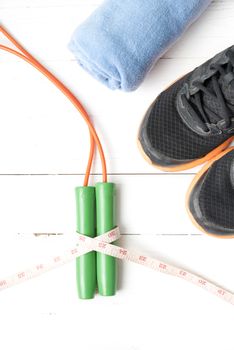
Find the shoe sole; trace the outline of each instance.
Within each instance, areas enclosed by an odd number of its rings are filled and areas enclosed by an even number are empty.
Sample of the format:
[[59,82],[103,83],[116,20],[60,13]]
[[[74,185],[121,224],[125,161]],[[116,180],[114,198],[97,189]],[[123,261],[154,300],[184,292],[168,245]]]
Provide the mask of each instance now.
[[210,236],[225,239],[234,238],[234,231],[232,235],[223,234],[225,235],[220,235],[208,232],[201,226],[198,223],[193,216],[190,210],[189,205],[190,196],[194,188],[200,179],[204,174],[210,168],[212,164],[221,158],[226,154],[234,150],[234,147],[231,147],[218,154],[211,160],[206,164],[204,166],[195,176],[193,180],[190,185],[186,194],[186,209],[191,221],[194,225],[196,227],[201,231]]
[[151,165],[162,171],[169,172],[177,172],[187,170],[193,168],[206,162],[212,159],[222,152],[222,151],[226,149],[234,139],[234,137],[230,137],[230,138],[207,154],[203,157],[187,163],[175,166],[165,167],[162,166],[152,161],[146,153],[145,153],[143,148],[138,138],[137,141],[138,148],[141,154],[146,161]]

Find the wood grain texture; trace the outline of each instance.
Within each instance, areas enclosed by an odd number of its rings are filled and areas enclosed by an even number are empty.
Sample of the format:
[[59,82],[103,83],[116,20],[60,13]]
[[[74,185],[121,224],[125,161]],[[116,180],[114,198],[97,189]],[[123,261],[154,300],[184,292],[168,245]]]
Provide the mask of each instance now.
[[[0,0],[1,23],[28,49],[69,86],[85,105],[99,132],[106,150],[109,179],[117,184],[117,211],[118,221],[122,234],[120,244],[181,266],[210,279],[229,289],[234,291],[233,266],[234,262],[233,247],[234,241],[213,239],[202,234],[192,225],[185,210],[185,194],[197,168],[180,174],[166,174],[147,164],[139,153],[136,144],[136,137],[141,120],[149,105],[161,91],[173,81],[221,50],[233,44],[234,18],[234,0],[215,0],[201,17],[165,55],[155,66],[139,89],[132,93],[112,92],[94,80],[78,66],[67,47],[72,32],[103,0]],[[130,263],[119,263],[119,290],[114,298],[97,297],[93,300],[84,302],[77,298],[75,282],[75,264],[71,263],[31,281],[2,292],[0,296],[0,347],[5,350],[18,348],[26,350],[52,349],[113,350],[168,350],[173,348],[183,350],[233,350],[233,307],[217,298],[183,281],[145,269]],[[86,162],[89,141],[86,127],[80,117],[66,99],[38,73],[24,63],[6,53],[0,52],[0,94],[1,98],[0,155],[0,278],[32,263],[48,257],[52,252],[66,247],[66,239],[75,231],[75,208],[74,187],[81,185]],[[100,180],[101,165],[96,159],[93,171],[95,175],[93,181]],[[34,237],[33,232],[65,233],[61,235]]]
[[[0,191],[1,195],[0,204],[0,211],[2,215],[0,223],[0,235],[13,235],[17,233],[40,232],[74,232],[76,219],[75,216],[75,195],[74,188],[82,183],[82,176],[62,176],[50,175],[32,176],[28,175],[16,176],[1,175],[0,178]],[[117,185],[117,202],[118,224],[121,229],[121,233],[126,234],[160,235],[164,234],[168,235],[179,234],[188,235],[201,233],[191,223],[185,210],[185,195],[188,187],[194,175],[148,175],[123,175],[119,176],[113,175],[108,178]],[[100,181],[100,176],[95,178]]]
[[[77,349],[77,346],[90,350],[94,347],[98,349],[119,348],[128,349],[154,349],[158,347],[165,349],[170,349],[174,346],[184,349],[189,347],[193,350],[210,348],[219,350],[222,344],[223,349],[231,350],[233,335],[232,331],[234,318],[232,306],[185,282],[166,275],[155,273],[142,267],[131,264],[119,264],[119,290],[116,296],[108,298],[97,296],[94,300],[88,301],[77,300],[75,281],[75,265],[71,263],[52,272],[1,293],[0,303],[1,311],[0,325],[2,330],[1,339],[6,349],[12,349],[16,343],[24,345],[24,349],[29,349],[33,345],[37,350],[44,346],[52,346],[61,350],[68,344],[70,349]],[[142,249],[150,255],[168,260],[208,276],[215,281],[219,281],[223,286],[234,288],[233,280],[229,277],[233,275],[233,245],[228,241],[220,241],[204,237],[149,237],[138,236],[134,237],[122,237],[120,244],[133,249]],[[20,266],[28,260],[42,257],[42,250],[56,245],[53,238],[24,238],[18,243],[19,250],[28,245],[23,258],[17,248],[11,249],[15,257],[13,261],[1,248],[0,271],[7,270],[2,268],[2,263],[7,264],[8,271]],[[11,241],[5,241],[5,247],[11,246]]]

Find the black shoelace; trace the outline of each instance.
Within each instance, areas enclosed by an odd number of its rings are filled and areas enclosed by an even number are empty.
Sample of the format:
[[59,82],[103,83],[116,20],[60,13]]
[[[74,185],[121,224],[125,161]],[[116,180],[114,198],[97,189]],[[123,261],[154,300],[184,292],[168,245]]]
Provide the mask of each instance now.
[[[232,120],[234,117],[234,105],[230,104],[225,97],[223,93],[221,85],[222,81],[227,85],[231,84],[234,92],[234,53],[231,51],[226,52],[230,61],[226,65],[214,64],[210,67],[216,71],[214,75],[209,78],[203,83],[196,83],[196,87],[200,90],[198,92],[188,98],[190,99],[185,98],[185,103],[188,103],[193,112],[200,117],[204,124],[204,131],[208,132],[212,129],[212,125],[216,125],[220,130],[226,130],[230,127]],[[212,110],[206,105],[204,104],[203,100],[206,93],[208,97],[214,101],[214,103],[219,105],[219,115]]]

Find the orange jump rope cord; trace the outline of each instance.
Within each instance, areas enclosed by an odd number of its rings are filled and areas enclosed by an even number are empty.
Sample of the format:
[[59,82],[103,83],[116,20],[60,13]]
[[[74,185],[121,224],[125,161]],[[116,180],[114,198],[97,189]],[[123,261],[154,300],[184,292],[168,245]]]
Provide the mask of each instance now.
[[95,142],[98,149],[102,164],[103,182],[107,182],[107,177],[106,162],[102,146],[98,136],[94,128],[86,111],[80,102],[67,87],[46,68],[38,61],[26,50],[0,25],[0,30],[14,45],[20,52],[3,45],[0,45],[0,49],[1,49],[19,57],[24,60],[30,64],[39,71],[51,81],[70,101],[80,113],[83,118],[87,124],[90,132],[90,149],[88,162],[86,170],[84,182],[84,186],[88,185],[89,178],[93,160],[95,147]]

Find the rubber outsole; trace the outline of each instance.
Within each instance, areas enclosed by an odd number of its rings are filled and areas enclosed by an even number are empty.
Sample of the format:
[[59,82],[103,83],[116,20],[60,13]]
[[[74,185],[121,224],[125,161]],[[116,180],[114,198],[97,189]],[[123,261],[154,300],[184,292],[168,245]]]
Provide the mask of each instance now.
[[186,209],[190,219],[194,225],[196,227],[201,231],[210,236],[223,239],[227,239],[234,238],[234,232],[231,234],[218,235],[218,234],[207,232],[195,219],[193,215],[190,210],[189,206],[190,196],[194,188],[199,181],[201,177],[205,174],[212,165],[215,162],[221,158],[226,154],[234,150],[234,147],[231,147],[218,154],[211,160],[207,163],[204,166],[195,176],[193,180],[190,185],[186,194]]
[[205,156],[201,158],[199,158],[191,162],[175,166],[168,167],[164,167],[152,161],[146,153],[145,153],[143,148],[139,140],[138,138],[137,140],[138,147],[140,151],[140,152],[145,160],[151,165],[162,171],[171,172],[177,172],[187,170],[193,168],[206,162],[212,159],[222,152],[222,151],[226,149],[234,139],[234,137],[230,137],[230,138],[220,145],[214,149]]

